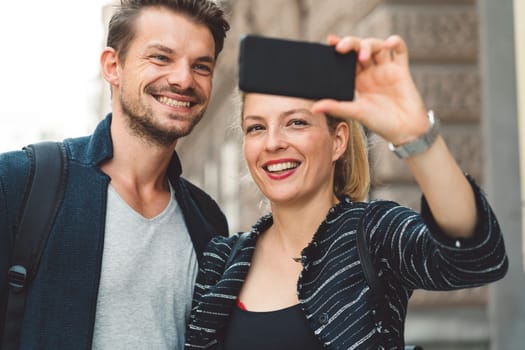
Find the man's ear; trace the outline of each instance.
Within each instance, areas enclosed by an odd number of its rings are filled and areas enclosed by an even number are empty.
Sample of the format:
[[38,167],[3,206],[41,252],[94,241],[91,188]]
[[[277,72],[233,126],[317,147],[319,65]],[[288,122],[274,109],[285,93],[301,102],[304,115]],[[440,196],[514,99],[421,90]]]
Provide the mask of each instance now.
[[118,57],[117,53],[114,49],[110,47],[106,47],[102,52],[100,59],[101,68],[101,72],[103,77],[112,87],[119,85],[118,62]]
[[348,146],[349,140],[349,136],[350,132],[348,123],[343,121],[337,124],[334,134],[333,151],[332,161],[334,162],[341,158],[345,152]]

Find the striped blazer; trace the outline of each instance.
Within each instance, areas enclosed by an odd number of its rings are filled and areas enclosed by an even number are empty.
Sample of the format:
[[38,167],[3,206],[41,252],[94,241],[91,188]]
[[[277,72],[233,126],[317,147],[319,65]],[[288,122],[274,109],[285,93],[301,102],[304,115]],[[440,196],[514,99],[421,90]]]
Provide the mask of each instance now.
[[[302,252],[303,266],[297,285],[300,304],[314,333],[327,349],[402,349],[404,345],[403,333],[408,300],[414,289],[439,290],[451,290],[478,286],[501,279],[507,271],[508,262],[499,225],[485,197],[471,179],[475,192],[478,211],[478,222],[475,236],[467,240],[451,240],[439,230],[423,197],[421,214],[390,201],[353,202],[347,197],[330,210],[324,222],[320,225],[311,242]],[[222,337],[232,309],[248,272],[258,236],[272,225],[272,215],[268,214],[260,219],[247,234],[233,260],[225,270],[225,265],[232,248],[240,235],[213,238],[205,253],[197,279],[193,304],[186,335],[186,349],[221,349]],[[364,215],[364,228],[374,264],[385,285],[389,311],[388,323],[380,327],[376,318],[370,292],[363,273],[356,248],[356,231],[358,220]]]

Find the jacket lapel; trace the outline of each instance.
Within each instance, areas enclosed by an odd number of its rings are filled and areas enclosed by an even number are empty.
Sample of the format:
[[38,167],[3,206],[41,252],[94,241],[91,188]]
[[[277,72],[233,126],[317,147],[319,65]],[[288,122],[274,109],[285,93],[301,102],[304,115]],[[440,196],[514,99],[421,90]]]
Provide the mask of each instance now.
[[[217,335],[221,333],[228,322],[232,309],[234,306],[250,267],[256,242],[257,235],[252,232],[248,232],[246,239],[233,239],[227,240],[232,251],[234,246],[238,241],[239,245],[235,256],[225,269],[225,263],[228,259],[228,250],[225,256],[221,256],[222,265],[219,270],[219,266],[202,266],[206,271],[205,282],[207,289],[201,297],[193,311],[198,316],[190,321],[190,329],[199,332],[199,344],[207,344],[214,343],[213,339],[218,339]],[[211,272],[209,268],[214,269],[216,273]]]

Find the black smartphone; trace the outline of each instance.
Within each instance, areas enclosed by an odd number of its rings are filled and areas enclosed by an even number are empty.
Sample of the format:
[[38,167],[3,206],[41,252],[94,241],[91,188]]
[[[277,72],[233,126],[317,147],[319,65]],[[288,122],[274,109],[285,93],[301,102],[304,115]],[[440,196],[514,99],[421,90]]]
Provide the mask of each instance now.
[[355,51],[344,54],[338,54],[332,46],[316,43],[288,40],[251,35],[247,35],[241,38],[239,57],[239,87],[241,91],[264,93],[314,99],[330,98],[338,100],[353,100],[355,84],[355,72],[357,55]]

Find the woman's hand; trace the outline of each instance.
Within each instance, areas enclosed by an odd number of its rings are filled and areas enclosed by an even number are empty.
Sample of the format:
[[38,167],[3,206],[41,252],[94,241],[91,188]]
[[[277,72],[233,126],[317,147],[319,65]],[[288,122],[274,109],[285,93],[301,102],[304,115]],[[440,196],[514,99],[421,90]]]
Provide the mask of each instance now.
[[[312,108],[312,112],[320,112],[348,119],[356,120],[372,131],[395,145],[400,145],[414,140],[427,132],[429,127],[426,108],[410,74],[407,48],[405,42],[398,36],[392,36],[384,40],[329,36],[328,41],[340,53],[345,54],[353,50],[357,51],[358,55],[356,74],[356,97],[354,101],[319,100]],[[426,198],[436,221],[444,233],[452,237],[472,237],[477,221],[476,206],[472,189],[460,168],[449,151],[443,139],[439,136],[435,143],[426,151],[407,158],[407,163]]]
[[362,39],[354,37],[345,37],[341,38],[331,35],[328,39],[328,43],[334,46],[337,52],[344,54],[355,50],[358,54],[355,89],[356,93],[354,101],[337,101],[328,99],[320,100],[312,107],[312,111],[324,113],[344,118],[357,120],[369,129],[395,145],[399,145],[416,139],[427,131],[429,126],[426,108],[410,74],[407,46],[400,36],[391,36],[385,40],[373,38]]

